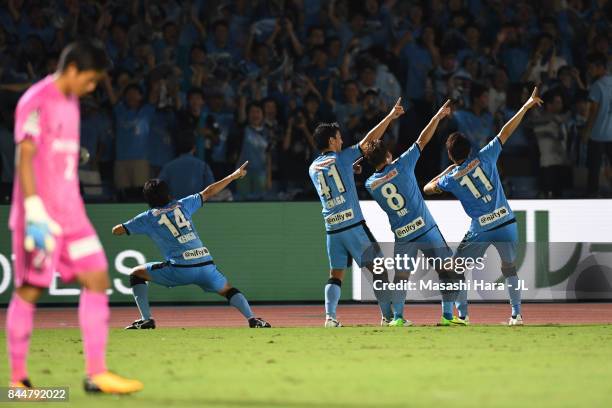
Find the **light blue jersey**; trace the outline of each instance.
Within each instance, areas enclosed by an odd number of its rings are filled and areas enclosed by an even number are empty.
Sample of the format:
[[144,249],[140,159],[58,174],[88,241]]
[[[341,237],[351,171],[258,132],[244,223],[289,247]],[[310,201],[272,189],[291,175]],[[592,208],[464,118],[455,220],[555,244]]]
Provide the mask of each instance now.
[[470,157],[461,164],[445,175],[438,182],[439,189],[453,193],[459,199],[465,211],[472,219],[469,231],[474,232],[488,231],[514,219],[514,215],[505,196],[497,168],[497,161],[502,149],[502,144],[498,137],[496,137],[484,147],[475,155]]
[[128,234],[145,234],[152,239],[166,260],[172,265],[193,265],[211,261],[212,257],[200,239],[193,225],[191,216],[204,204],[201,195],[197,193],[186,197],[177,201],[173,201],[164,207],[151,209],[138,215],[122,225]]
[[600,142],[608,142],[612,141],[612,75],[606,75],[593,83],[589,92],[589,100],[595,102],[600,106],[592,128],[591,139]]
[[436,224],[425,203],[417,182],[414,172],[415,167],[421,153],[419,146],[415,143],[411,147],[392,163],[370,176],[366,182],[366,187],[369,192],[387,214],[390,222],[392,231],[394,232],[396,241],[410,241],[417,238],[436,226]]
[[364,220],[359,204],[353,172],[353,162],[363,155],[358,144],[338,152],[327,152],[317,157],[310,166],[309,173],[311,179],[320,198],[323,208],[322,212],[328,232],[333,231],[357,224]]

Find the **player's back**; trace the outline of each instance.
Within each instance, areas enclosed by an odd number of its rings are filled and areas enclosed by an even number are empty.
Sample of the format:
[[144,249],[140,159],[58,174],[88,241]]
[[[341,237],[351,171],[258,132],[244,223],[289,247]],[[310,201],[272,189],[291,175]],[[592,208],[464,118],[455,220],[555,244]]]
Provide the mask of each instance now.
[[490,230],[504,223],[512,220],[514,216],[506,198],[497,168],[497,160],[502,148],[500,140],[497,136],[476,154],[471,156],[458,166],[439,180],[438,185],[441,189],[453,193],[460,201],[465,211],[472,219],[470,230],[476,232]]
[[359,204],[353,172],[353,162],[363,155],[357,144],[339,152],[326,152],[317,157],[310,166],[309,173],[311,179],[319,196],[323,208],[322,212],[325,222],[327,231],[332,231],[347,227],[363,221],[363,216]]
[[369,177],[366,183],[366,187],[372,196],[388,216],[391,227],[397,241],[408,241],[414,239],[433,228],[436,224],[426,205],[416,179],[414,171],[420,152],[418,145],[414,144],[409,149],[393,162]]
[[185,265],[198,264],[212,260],[210,253],[203,244],[192,222],[192,214],[203,205],[202,196],[198,193],[170,203],[164,207],[151,209],[140,214],[122,225],[128,234],[145,234],[152,239],[166,260],[174,264]]
[[[80,195],[78,175],[78,164],[80,145],[79,137],[80,119],[78,97],[64,95],[56,85],[53,76],[48,76],[29,88],[19,101],[15,113],[15,143],[18,144],[28,138],[36,145],[36,153],[33,160],[33,164],[37,195],[41,198],[49,215],[61,226],[63,231],[68,233],[81,227],[81,219],[86,217],[83,203]],[[15,179],[10,223],[12,228],[23,222],[23,196],[19,181]]]

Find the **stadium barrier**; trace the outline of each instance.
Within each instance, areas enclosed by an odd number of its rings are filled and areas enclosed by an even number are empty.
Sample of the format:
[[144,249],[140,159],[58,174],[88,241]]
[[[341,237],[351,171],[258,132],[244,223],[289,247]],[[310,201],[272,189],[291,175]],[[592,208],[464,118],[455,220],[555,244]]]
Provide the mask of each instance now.
[[[316,202],[290,202],[286,203],[211,203],[194,215],[194,222],[206,247],[210,249],[220,270],[253,301],[322,301],[322,288],[327,277],[328,264],[326,255],[324,230],[320,212],[320,204]],[[521,242],[528,242],[521,256],[518,274],[528,287],[538,289],[524,292],[525,300],[566,300],[581,297],[571,289],[585,280],[592,286],[610,292],[612,275],[612,200],[516,200],[509,202],[516,214]],[[127,275],[132,267],[141,263],[160,260],[159,253],[150,240],[142,236],[116,237],[111,234],[112,226],[125,221],[147,208],[140,204],[96,204],[87,206],[87,211],[107,253],[111,275],[111,302],[132,302]],[[460,242],[470,222],[457,201],[428,201],[429,208],[448,242]],[[171,289],[150,285],[150,299],[154,302],[175,302],[224,301],[218,295],[203,294],[197,287],[177,287]],[[6,228],[0,239],[0,305],[7,305],[12,288],[12,266],[10,260],[10,233]],[[393,237],[386,216],[374,201],[361,202],[368,225],[379,242],[393,242]],[[373,300],[373,294],[366,289],[359,269],[354,267],[343,285],[343,300]],[[66,285],[55,279],[49,293],[41,299],[41,303],[77,303],[79,291],[75,285]],[[470,299],[505,299],[505,291],[489,297],[477,291],[471,291]],[[0,223],[7,226],[9,206],[0,206]],[[410,293],[408,299],[431,300],[426,294]]]

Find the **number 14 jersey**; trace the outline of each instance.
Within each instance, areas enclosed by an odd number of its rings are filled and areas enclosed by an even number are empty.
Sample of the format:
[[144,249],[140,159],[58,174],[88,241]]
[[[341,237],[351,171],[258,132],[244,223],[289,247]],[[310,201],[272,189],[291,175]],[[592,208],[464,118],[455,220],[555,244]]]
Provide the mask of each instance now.
[[202,196],[198,193],[172,202],[161,208],[153,208],[138,215],[126,223],[122,224],[128,234],[143,234],[149,236],[154,242],[166,260],[179,265],[192,265],[213,260],[212,256],[199,238],[192,221],[192,216],[203,204]]

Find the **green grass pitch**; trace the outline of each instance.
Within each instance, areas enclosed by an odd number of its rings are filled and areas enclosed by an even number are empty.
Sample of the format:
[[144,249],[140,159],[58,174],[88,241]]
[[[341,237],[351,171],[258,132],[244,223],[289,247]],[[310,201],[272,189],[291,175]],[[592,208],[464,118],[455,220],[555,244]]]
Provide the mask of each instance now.
[[[431,327],[401,328],[349,327],[338,329],[310,328],[286,328],[266,330],[232,329],[163,329],[135,332],[112,330],[109,347],[109,367],[119,373],[141,379],[145,384],[145,391],[131,396],[84,395],[81,386],[83,364],[79,331],[74,329],[35,330],[31,345],[30,371],[33,382],[39,386],[70,386],[70,404],[53,404],[53,406],[114,407],[242,407],[420,407],[532,407],[612,406],[611,380],[612,371],[612,326],[528,326],[515,328],[483,326],[441,328]],[[8,383],[7,353],[3,350],[0,365],[0,382]]]

